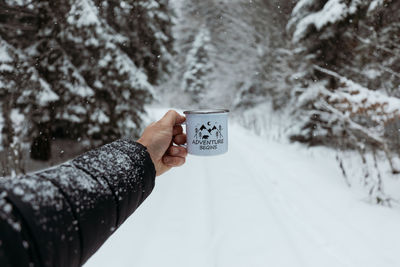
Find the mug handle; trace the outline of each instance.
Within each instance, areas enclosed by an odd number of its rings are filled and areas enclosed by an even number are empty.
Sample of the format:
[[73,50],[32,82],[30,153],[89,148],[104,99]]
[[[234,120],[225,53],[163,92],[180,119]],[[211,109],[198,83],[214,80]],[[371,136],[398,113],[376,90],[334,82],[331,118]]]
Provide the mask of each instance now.
[[[187,127],[186,121],[184,122],[179,125],[184,126],[185,126],[184,132],[186,132],[186,125]],[[177,146],[186,148],[187,150],[187,144],[177,145],[176,143]]]

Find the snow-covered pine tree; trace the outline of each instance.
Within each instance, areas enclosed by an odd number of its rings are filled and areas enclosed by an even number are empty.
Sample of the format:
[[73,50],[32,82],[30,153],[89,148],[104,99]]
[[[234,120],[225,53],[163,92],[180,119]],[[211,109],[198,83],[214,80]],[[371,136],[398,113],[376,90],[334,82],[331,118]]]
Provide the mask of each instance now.
[[40,26],[36,35],[36,41],[31,43],[25,50],[35,62],[35,65],[41,77],[46,80],[53,90],[59,97],[52,107],[52,114],[51,131],[53,136],[68,138],[72,138],[87,137],[88,114],[90,110],[90,106],[94,101],[94,91],[89,87],[77,68],[73,65],[68,55],[57,39],[57,36],[61,29],[59,22],[60,18],[53,12],[52,7],[48,2],[43,1],[36,3],[38,11],[40,15],[38,20]]
[[[50,147],[46,145],[50,136],[44,129],[48,129],[47,125],[50,121],[52,104],[59,99],[58,95],[53,92],[47,82],[41,78],[28,56],[22,51],[13,47],[0,37],[0,86],[3,120],[5,122],[2,131],[2,144],[6,151],[12,149],[16,155],[16,149],[22,149],[18,147],[32,141],[31,152],[34,157],[47,160],[50,156]],[[31,138],[33,135],[34,138],[33,143]],[[34,154],[39,153],[39,155]]]
[[293,73],[294,68],[291,65],[292,54],[291,45],[288,41],[286,32],[282,30],[285,26],[287,22],[288,12],[291,6],[290,1],[278,1],[274,2],[258,0],[252,1],[251,20],[249,23],[252,27],[256,43],[257,59],[250,64],[255,65],[255,72],[251,79],[244,83],[245,86],[241,86],[237,97],[236,106],[252,107],[267,102],[271,102],[274,110],[285,108],[287,104],[288,95],[291,90],[291,86],[290,77]]
[[[298,86],[296,93],[308,95],[307,90],[313,91],[316,87],[321,87],[332,92],[344,91],[346,87],[341,80],[344,76],[355,84],[362,87],[362,78],[359,83],[354,72],[349,72],[349,68],[361,70],[364,66],[360,64],[366,60],[360,60],[353,56],[355,48],[363,48],[348,35],[355,36],[360,31],[356,30],[367,20],[367,15],[374,11],[383,1],[349,1],[345,2],[333,0],[326,1],[310,0],[304,0],[298,2],[292,13],[292,17],[287,27],[292,30],[294,43],[301,41],[300,56],[308,59],[303,67],[303,79],[300,79],[303,84]],[[331,134],[336,131],[329,130],[329,124],[334,128],[336,123],[342,124],[341,118],[320,116],[312,111],[303,124],[303,131],[310,131],[304,139],[297,135],[293,138],[315,144],[323,143],[327,145],[339,146]],[[352,117],[353,122],[367,128],[371,127],[369,118],[361,115]],[[351,146],[352,141],[342,136],[338,138],[344,147]],[[325,134],[315,134],[320,127],[328,129]],[[318,103],[320,99],[318,94],[314,94],[314,101]],[[369,89],[382,91],[383,96],[387,95],[381,90],[380,86]],[[387,121],[383,119],[379,124],[383,127]],[[359,65],[352,64],[350,59],[354,59]],[[370,145],[374,147],[377,143],[371,141]],[[325,142],[323,136],[327,137]],[[337,116],[332,112],[333,117]]]
[[[393,85],[393,78],[397,78],[394,63],[398,57],[398,52],[396,48],[397,26],[400,20],[398,12],[394,12],[400,5],[398,1],[371,0],[367,1],[303,1],[298,2],[292,13],[292,17],[287,27],[293,34],[293,41],[302,41],[305,48],[305,55],[313,56],[311,62],[330,69],[344,75],[349,76],[354,80],[374,90],[379,90],[383,87],[390,91],[390,87],[398,87]],[[382,85],[389,79],[391,84]]]
[[[9,46],[25,55],[27,64],[36,69],[36,74],[44,84],[58,96],[58,100],[52,102],[42,110],[45,118],[50,118],[46,123],[42,122],[38,125],[43,140],[32,142],[40,147],[50,147],[50,137],[55,135],[69,138],[86,137],[106,142],[123,135],[137,135],[140,131],[145,104],[150,102],[153,96],[152,86],[148,82],[149,78],[154,83],[160,81],[167,72],[172,49],[171,24],[171,15],[167,0],[141,1],[103,1],[88,0],[80,1],[74,0],[60,1],[22,0],[20,1],[0,1],[0,12],[2,19],[0,23],[0,35],[8,42]],[[114,5],[114,9],[104,8],[102,4]]]
[[347,44],[351,44],[350,48],[358,53],[348,53],[341,55],[339,73],[342,75],[351,75],[352,79],[361,84],[373,90],[381,91],[391,96],[400,97],[399,84],[400,86],[400,47],[398,44],[400,41],[400,14],[393,11],[400,8],[400,2],[394,1],[386,6],[381,6],[369,12],[365,19],[359,21],[357,27],[348,29],[345,36],[344,40]]
[[[213,79],[210,80],[208,93],[206,97],[209,105],[231,107],[234,100],[240,83],[251,79],[258,70],[256,62],[258,53],[257,41],[254,32],[254,26],[251,22],[256,8],[252,1],[229,1],[211,0],[199,1],[191,0],[186,2],[178,1],[174,3],[177,10],[178,22],[174,28],[177,40],[176,45],[177,56],[175,58],[176,68],[173,72],[176,74],[172,79],[176,82],[168,86],[171,88],[182,87],[182,76],[186,71],[187,56],[192,47],[193,42],[201,28],[206,28],[209,32],[212,49],[209,54],[210,60],[213,66]],[[175,103],[177,97],[173,98]]]
[[171,69],[171,59],[173,51],[172,22],[173,11],[170,8],[168,0],[126,0],[122,1],[110,0],[95,0],[96,4],[100,7],[100,14],[115,31],[124,36],[127,40],[119,47],[126,53],[127,53],[137,66],[144,69],[148,77],[149,83],[156,84],[167,79],[167,75]]
[[54,135],[55,129],[62,129],[57,132],[62,133],[63,137],[71,137],[72,133],[80,135],[86,131],[81,127],[88,123],[82,119],[88,113],[82,107],[82,102],[85,101],[85,94],[90,94],[91,89],[85,86],[85,82],[69,61],[68,57],[60,46],[55,38],[58,29],[57,18],[55,14],[51,11],[48,1],[9,1],[3,7],[6,15],[4,20],[0,27],[13,27],[15,34],[8,32],[0,33],[16,47],[25,53],[31,64],[37,71],[40,77],[47,82],[50,87],[58,96],[58,100],[52,103],[47,108],[50,115],[50,120],[45,123],[41,123],[37,132],[42,133],[37,136],[32,136],[32,141],[31,156],[37,159],[47,160],[49,158],[50,142]]
[[104,142],[110,141],[122,136],[135,135],[139,133],[144,112],[144,105],[151,101],[153,94],[151,85],[147,81],[147,77],[134,63],[126,53],[120,48],[127,39],[119,34],[102,19],[97,8],[91,0],[76,1],[71,0],[71,8],[64,13],[65,21],[60,21],[61,29],[57,37],[67,53],[70,57],[73,64],[80,72],[85,81],[95,92],[95,100],[92,104],[90,112],[89,135]]
[[[382,25],[383,18],[382,14],[389,13],[400,4],[395,1],[382,1],[378,0],[360,1],[346,1],[330,0],[326,1],[312,0],[300,0],[292,11],[292,17],[288,24],[288,28],[293,35],[293,42],[298,45],[297,49],[299,58],[305,62],[298,71],[303,74],[298,79],[299,83],[293,91],[292,101],[298,124],[293,129],[292,140],[304,142],[313,145],[325,145],[340,149],[354,149],[360,152],[363,162],[367,165],[365,153],[372,153],[375,162],[370,166],[376,166],[376,156],[379,151],[383,151],[394,173],[399,173],[398,168],[393,165],[392,157],[397,157],[398,151],[395,146],[390,145],[394,139],[398,142],[399,136],[388,135],[388,125],[394,126],[398,125],[399,111],[395,103],[399,102],[398,98],[392,97],[389,91],[396,91],[398,86],[392,83],[379,82],[375,78],[381,75],[383,70],[390,71],[389,80],[394,81],[396,76],[395,67],[391,64],[399,58],[390,53],[393,49],[386,47],[389,43],[393,44],[385,33],[384,27],[390,28],[389,32],[396,32],[395,26],[399,21],[399,16],[394,15]],[[378,203],[387,203],[382,188],[381,176],[377,168],[378,175],[371,180],[368,172],[365,176],[365,183],[371,186],[370,192]],[[369,74],[374,82],[367,82]],[[378,41],[383,37],[385,41]]]
[[210,35],[208,31],[204,26],[199,31],[193,42],[191,49],[187,55],[186,60],[186,70],[183,75],[182,87],[185,92],[190,95],[193,103],[198,105],[201,107],[205,106],[204,98],[209,88],[210,81],[213,68],[211,63],[209,54],[211,49],[210,40]]
[[76,68],[71,62],[68,56],[58,42],[53,39],[41,38],[41,40],[29,48],[30,55],[36,62],[36,67],[42,78],[46,80],[59,98],[52,106],[52,117],[51,130],[53,136],[68,138],[87,138],[87,132],[88,116],[91,106],[95,102],[94,95],[94,91],[87,85],[85,80]]

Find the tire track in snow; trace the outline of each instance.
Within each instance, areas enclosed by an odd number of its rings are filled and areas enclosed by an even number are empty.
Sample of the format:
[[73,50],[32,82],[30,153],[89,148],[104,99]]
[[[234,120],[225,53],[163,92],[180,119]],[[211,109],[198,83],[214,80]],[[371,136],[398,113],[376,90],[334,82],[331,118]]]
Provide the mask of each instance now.
[[[277,210],[271,203],[272,199],[271,196],[276,195],[276,180],[272,179],[264,170],[266,162],[261,161],[253,157],[251,159],[251,163],[245,155],[252,155],[252,151],[244,146],[239,146],[235,149],[238,149],[237,155],[239,155],[241,159],[242,164],[246,163],[248,169],[250,173],[249,177],[254,186],[257,190],[260,196],[263,200],[263,202],[265,209],[264,213],[267,211],[269,215],[268,218],[275,221],[277,226],[279,226],[281,235],[286,241],[287,247],[291,254],[291,257],[295,256],[297,260],[296,266],[301,266],[308,267],[304,258],[299,252],[299,248],[297,247],[293,238],[290,234],[289,228],[285,219],[282,219]],[[257,172],[254,170],[259,168],[259,166],[262,166],[262,170]],[[266,173],[262,176],[262,180],[259,173]],[[268,186],[265,181],[265,180],[269,181]]]
[[[292,251],[295,251],[301,260],[301,266],[309,267],[310,266],[321,266],[319,265],[311,265],[310,261],[305,259],[304,253],[300,252],[303,250],[300,246],[296,244],[295,240],[307,240],[313,243],[316,248],[321,248],[336,261],[338,265],[334,266],[355,266],[345,261],[336,253],[329,248],[329,243],[326,238],[322,237],[321,234],[316,232],[313,227],[303,220],[301,218],[295,204],[293,203],[289,203],[288,198],[283,197],[282,193],[278,191],[279,184],[277,180],[271,178],[271,176],[267,174],[261,177],[256,174],[249,176],[252,177],[256,187],[260,189],[260,194],[264,196],[264,200],[266,205],[273,215],[274,219],[281,223],[283,229],[282,234],[286,236],[291,242]],[[286,178],[290,177],[280,163],[267,159],[252,158],[252,162],[254,166],[263,166],[262,170],[265,170],[265,163],[275,169],[279,169],[279,173],[285,174],[281,176]],[[251,148],[240,147],[244,151],[240,154],[247,154],[251,152]],[[265,189],[269,187],[273,189],[268,193]],[[270,183],[265,183],[267,179]],[[248,159],[243,159],[244,161],[248,161]]]
[[[285,221],[292,221],[301,227],[301,232],[307,235],[309,239],[313,241],[319,250],[323,250],[336,259],[338,265],[333,266],[353,266],[357,267],[361,265],[365,266],[371,263],[365,258],[357,258],[351,255],[351,252],[356,246],[358,251],[373,251],[369,244],[373,244],[374,240],[368,237],[365,232],[361,231],[352,225],[344,223],[342,219],[327,205],[323,205],[319,198],[313,195],[313,191],[302,183],[304,177],[298,178],[299,174],[296,169],[292,169],[287,165],[283,167],[283,162],[295,162],[301,160],[301,155],[293,154],[294,157],[286,156],[285,161],[275,155],[271,155],[262,151],[267,151],[265,146],[255,146],[253,142],[249,147],[241,147],[245,149],[255,150],[257,155],[263,155],[262,159],[257,158],[253,160],[260,163],[267,162],[271,163],[271,168],[263,168],[267,170],[271,169],[278,169],[284,178],[279,184],[285,184],[286,188],[282,188],[281,192],[275,192],[275,198],[279,205],[275,205],[286,211],[279,211],[280,216],[284,216],[288,217]],[[320,217],[325,217],[329,219],[330,230],[324,225],[317,225],[318,221],[310,220],[311,215],[306,219],[298,207],[307,212],[313,211]],[[357,240],[355,247],[346,244],[348,248],[339,247],[335,242],[342,240],[336,238],[337,235],[342,235],[352,241]],[[297,190],[293,191],[302,196],[293,199],[293,196],[287,194],[289,185]],[[382,250],[381,258],[388,262],[394,262],[391,256]],[[309,169],[309,175],[316,175],[311,170],[319,167],[311,165]],[[303,160],[304,167],[307,168],[306,164],[312,163],[311,159],[307,162]],[[299,207],[300,202],[305,202],[305,205]],[[322,175],[321,179],[326,179]],[[320,173],[326,173],[326,170]],[[343,242],[339,244],[343,245]]]

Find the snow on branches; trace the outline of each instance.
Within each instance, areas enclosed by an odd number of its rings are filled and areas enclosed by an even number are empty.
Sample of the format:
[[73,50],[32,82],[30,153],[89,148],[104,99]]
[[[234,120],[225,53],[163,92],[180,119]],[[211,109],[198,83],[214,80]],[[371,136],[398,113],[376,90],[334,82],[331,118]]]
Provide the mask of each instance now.
[[126,0],[122,1],[116,0],[93,0],[99,6],[100,14],[114,30],[125,37],[126,39],[122,44],[121,49],[125,51],[139,68],[143,68],[148,77],[150,84],[158,84],[162,81],[165,81],[169,74],[172,60],[173,45],[172,28],[172,20],[171,11],[167,0]]
[[5,165],[9,167],[13,166],[11,174],[24,171],[20,164],[22,155],[22,148],[26,146],[30,141],[30,136],[39,134],[35,125],[50,121],[50,114],[49,107],[60,97],[53,92],[48,83],[42,79],[36,69],[32,66],[28,56],[21,50],[13,47],[0,37],[0,99],[1,107],[0,114],[3,118],[1,148],[8,155],[6,161]]
[[193,102],[201,105],[202,100],[207,91],[210,82],[209,81],[210,75],[212,71],[213,66],[210,60],[210,55],[209,55],[211,47],[210,42],[210,34],[208,30],[203,27],[199,31],[194,40],[192,44],[192,47],[189,52],[186,59],[186,70],[183,76],[183,80],[182,87],[185,92],[189,93],[192,98]]
[[319,32],[323,29],[349,19],[353,16],[360,12],[371,12],[388,1],[382,0],[351,0],[347,1],[341,0],[300,0],[293,9],[292,14],[287,26],[287,29],[293,31],[293,41],[297,42],[307,37],[307,35],[315,31]]
[[[3,19],[0,23],[0,85],[2,102],[15,103],[14,107],[2,105],[2,109],[17,108],[19,113],[25,116],[29,126],[30,135],[29,140],[33,146],[44,147],[50,153],[50,140],[54,137],[89,140],[92,145],[108,142],[122,136],[136,136],[140,133],[144,116],[144,106],[152,101],[155,95],[153,85],[165,78],[169,71],[170,55],[172,51],[171,14],[166,0],[126,0],[122,1],[110,0],[43,0],[4,1],[1,5],[0,15]],[[49,160],[49,154],[40,159]],[[37,155],[45,153],[39,149]],[[8,138],[3,136],[3,142]],[[3,132],[7,131],[2,127]]]
[[313,84],[298,97],[297,104],[297,108],[307,110],[307,123],[302,127],[301,134],[292,136],[293,140],[305,141],[314,144],[322,144],[330,146],[360,148],[367,146],[374,148],[389,149],[386,144],[385,135],[385,126],[392,121],[400,118],[400,99],[387,96],[380,92],[370,90],[332,71],[316,66],[316,70],[324,73],[338,79],[339,87],[334,90],[327,89],[326,82],[322,81]]
[[[381,174],[378,167],[378,155],[382,155],[389,164],[392,174],[398,174],[400,169],[395,163],[399,159],[400,137],[400,113],[398,108],[400,104],[398,89],[399,85],[399,60],[400,56],[397,43],[399,34],[399,2],[388,0],[369,0],[365,1],[355,0],[299,0],[293,10],[287,28],[292,38],[292,43],[296,48],[294,53],[298,61],[296,72],[301,73],[295,80],[297,84],[291,95],[297,119],[291,133],[291,139],[313,145],[322,145],[334,147],[340,151],[351,150],[358,151],[363,163],[367,167],[363,179],[365,183],[371,185],[370,195],[378,202],[387,202],[384,195]],[[368,158],[374,161],[368,164]],[[340,162],[341,167],[346,165]]]
[[[338,81],[339,86],[332,90],[327,85],[327,81],[315,82],[307,88],[298,88],[296,92],[299,96],[293,108],[298,122],[291,130],[291,140],[303,142],[313,145],[323,145],[344,151],[350,149],[358,151],[362,160],[364,172],[364,184],[369,187],[370,196],[378,203],[390,204],[390,198],[384,193],[382,175],[379,169],[377,157],[383,152],[393,174],[398,174],[400,170],[396,163],[399,156],[399,144],[400,135],[398,130],[400,123],[400,99],[388,96],[378,91],[372,91],[349,79],[334,72],[315,65],[315,70],[330,76]],[[342,159],[338,154],[337,159],[346,179],[346,171]]]
[[[141,117],[144,111],[142,105],[150,102],[153,95],[152,88],[143,72],[137,68],[132,60],[120,47],[123,42],[128,41],[126,37],[118,34],[99,17],[99,12],[91,1],[86,0],[75,3],[67,15],[65,29],[59,35],[69,55],[77,55],[72,59],[73,63],[83,74],[87,83],[94,91],[96,101],[92,101],[89,120],[89,134],[100,136],[104,131],[108,133],[105,141],[112,140],[140,128]],[[131,111],[131,107],[136,107],[135,111]],[[103,114],[97,117],[93,114]]]

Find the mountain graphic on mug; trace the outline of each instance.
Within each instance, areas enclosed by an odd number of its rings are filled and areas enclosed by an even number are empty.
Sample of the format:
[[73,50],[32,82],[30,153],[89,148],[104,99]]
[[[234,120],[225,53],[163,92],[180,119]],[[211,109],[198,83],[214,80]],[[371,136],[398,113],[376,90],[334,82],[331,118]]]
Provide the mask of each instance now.
[[207,140],[211,139],[213,140],[217,139],[222,139],[223,137],[222,132],[221,134],[222,128],[221,124],[220,126],[219,124],[217,128],[217,123],[212,124],[210,121],[205,124],[199,125],[196,126],[195,131],[194,139],[199,140]]

